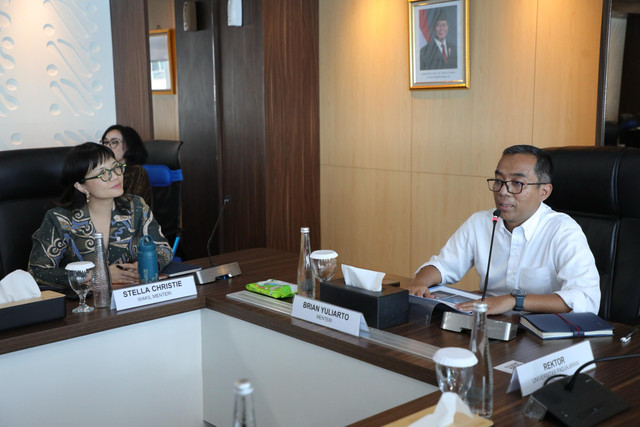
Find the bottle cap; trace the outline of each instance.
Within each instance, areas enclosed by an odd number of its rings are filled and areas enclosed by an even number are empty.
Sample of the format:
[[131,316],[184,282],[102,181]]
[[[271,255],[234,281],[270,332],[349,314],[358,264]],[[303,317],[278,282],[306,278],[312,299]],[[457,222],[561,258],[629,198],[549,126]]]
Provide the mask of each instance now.
[[310,258],[320,260],[328,260],[333,259],[338,257],[338,255],[335,251],[331,250],[315,250],[317,251],[313,251],[310,255]]
[[309,231],[309,227],[301,227],[301,233],[308,233]]
[[487,310],[487,304],[488,303],[484,302],[477,301],[473,303],[473,311],[476,312],[486,312]]
[[76,261],[78,262],[73,262],[66,265],[65,270],[74,271],[86,271],[92,268],[94,268],[94,263],[90,261]]
[[447,348],[442,348],[435,352],[433,358],[434,362],[440,365],[452,367],[464,368],[473,366],[477,364],[477,358],[471,351],[463,348],[453,347],[445,347]]
[[243,395],[247,395],[253,392],[253,388],[251,382],[247,379],[240,379],[236,381],[235,382],[235,390],[236,394]]

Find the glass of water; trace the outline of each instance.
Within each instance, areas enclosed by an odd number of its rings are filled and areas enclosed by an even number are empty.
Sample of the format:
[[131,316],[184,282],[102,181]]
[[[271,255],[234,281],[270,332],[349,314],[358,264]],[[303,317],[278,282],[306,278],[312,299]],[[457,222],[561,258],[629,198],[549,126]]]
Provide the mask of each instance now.
[[79,261],[67,264],[65,268],[70,286],[79,297],[80,302],[78,307],[72,310],[73,313],[77,313],[90,312],[94,310],[94,307],[91,307],[86,304],[86,296],[92,286],[92,281],[94,264],[89,261]]
[[313,272],[316,278],[321,282],[325,282],[331,280],[335,274],[337,269],[337,260],[338,254],[332,250],[316,250],[310,254],[310,260]]
[[439,387],[442,392],[452,392],[457,394],[463,401],[467,401],[466,397],[470,387],[473,376],[473,368],[477,363],[477,358],[471,351],[463,348],[453,347],[440,348],[434,355],[433,359],[436,364],[436,373]]

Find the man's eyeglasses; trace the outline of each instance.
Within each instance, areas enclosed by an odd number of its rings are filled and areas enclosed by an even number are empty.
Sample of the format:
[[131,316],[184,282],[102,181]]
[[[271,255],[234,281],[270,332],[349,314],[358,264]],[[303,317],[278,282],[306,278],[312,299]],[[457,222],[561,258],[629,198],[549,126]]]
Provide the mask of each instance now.
[[109,146],[109,148],[114,149],[122,142],[122,140],[118,138],[113,138],[109,139],[103,139],[101,144]]
[[499,179],[487,179],[488,187],[490,191],[495,192],[499,192],[504,184],[505,185],[508,193],[515,194],[520,194],[523,190],[526,185],[542,185],[548,183],[541,182],[533,183],[529,183],[518,181],[512,180],[508,181],[504,181]]
[[115,173],[115,175],[119,176],[123,175],[126,167],[126,163],[117,163],[113,168],[107,169],[102,169],[98,175],[90,177],[87,177],[81,180],[80,183],[84,183],[88,180],[99,178],[104,182],[109,182],[112,177],[112,173]]

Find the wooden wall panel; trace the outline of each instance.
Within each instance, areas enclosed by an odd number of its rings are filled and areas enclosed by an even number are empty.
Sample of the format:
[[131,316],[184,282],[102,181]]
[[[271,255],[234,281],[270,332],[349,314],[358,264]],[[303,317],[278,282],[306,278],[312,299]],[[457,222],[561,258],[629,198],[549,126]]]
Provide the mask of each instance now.
[[320,248],[320,194],[318,48],[318,0],[271,0],[264,8],[264,76],[266,156],[265,180],[266,186],[266,247],[295,251],[299,249],[300,226],[308,226],[316,238],[311,241],[314,248]]
[[[184,143],[181,150],[181,162],[184,176],[182,197],[183,209],[183,224],[182,255],[185,260],[206,256],[206,243],[218,215],[222,199],[220,192],[219,138],[214,83],[215,79],[213,53],[214,49],[213,26],[213,11],[210,1],[197,2],[198,22],[198,31],[184,32],[182,25],[176,25],[177,67],[177,84],[180,88],[178,92],[180,138]],[[182,0],[175,0],[176,23],[182,23]],[[218,233],[211,247],[212,253],[218,253],[221,240]]]
[[227,1],[217,1],[218,7],[219,38],[220,102],[222,150],[222,187],[225,195],[231,195],[232,200],[225,215],[224,246],[225,251],[266,246],[266,188],[265,183],[266,159],[265,136],[264,72],[263,29],[263,8],[261,0],[243,1],[243,27],[227,27]]
[[320,61],[322,65],[321,94],[321,123],[322,129],[321,162],[325,164],[409,171],[411,166],[411,94],[408,88],[408,36],[406,30],[408,19],[406,2],[390,2],[386,0],[362,1],[322,0],[320,6],[322,16],[320,31]]
[[323,246],[337,251],[339,255],[339,262],[379,271],[406,275],[410,268],[411,184],[411,174],[407,172],[365,168],[349,168],[337,166],[322,165],[322,217],[340,219],[323,224],[322,232]]
[[134,0],[126,1],[110,0],[112,31],[114,77],[116,112],[117,123],[130,126],[137,130],[144,140],[153,139],[153,123],[151,101],[147,7],[146,0]]
[[539,0],[536,57],[536,87],[534,109],[533,144],[541,146],[586,145],[595,145],[598,75],[598,70],[599,52],[602,9],[602,0],[564,0],[560,2],[552,0]]
[[[513,144],[535,144],[543,147],[563,144],[594,145],[601,0],[559,2],[546,0],[514,0],[470,1],[470,90],[408,91],[407,24],[408,2],[348,0],[323,0],[320,4],[320,115],[322,236],[324,248],[339,248],[341,260],[359,260],[372,266],[384,266],[386,271],[409,275],[433,253],[437,253],[451,233],[473,212],[493,207],[491,195],[483,180],[492,175],[502,150]],[[386,192],[380,177],[387,177],[388,168],[411,172],[409,181],[393,181],[393,195]],[[363,233],[375,231],[380,239],[391,243],[387,246],[373,244],[366,238],[361,246],[352,229]],[[558,52],[551,55],[541,51],[554,38],[562,38]],[[409,218],[386,206],[395,203],[409,204]],[[464,279],[464,286],[476,286],[478,278],[473,273]],[[374,211],[369,199],[358,195],[355,190],[375,198]],[[369,177],[368,188],[360,188],[367,179],[354,180],[363,176]],[[405,159],[411,159],[407,169]]]

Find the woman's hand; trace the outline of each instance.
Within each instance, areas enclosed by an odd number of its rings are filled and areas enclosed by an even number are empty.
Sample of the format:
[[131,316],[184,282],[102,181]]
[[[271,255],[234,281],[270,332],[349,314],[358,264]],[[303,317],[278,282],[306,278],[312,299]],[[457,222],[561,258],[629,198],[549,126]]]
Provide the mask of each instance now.
[[138,269],[138,263],[137,262],[133,263],[123,263],[111,265],[109,267],[112,283],[119,284],[136,284],[139,282]]

